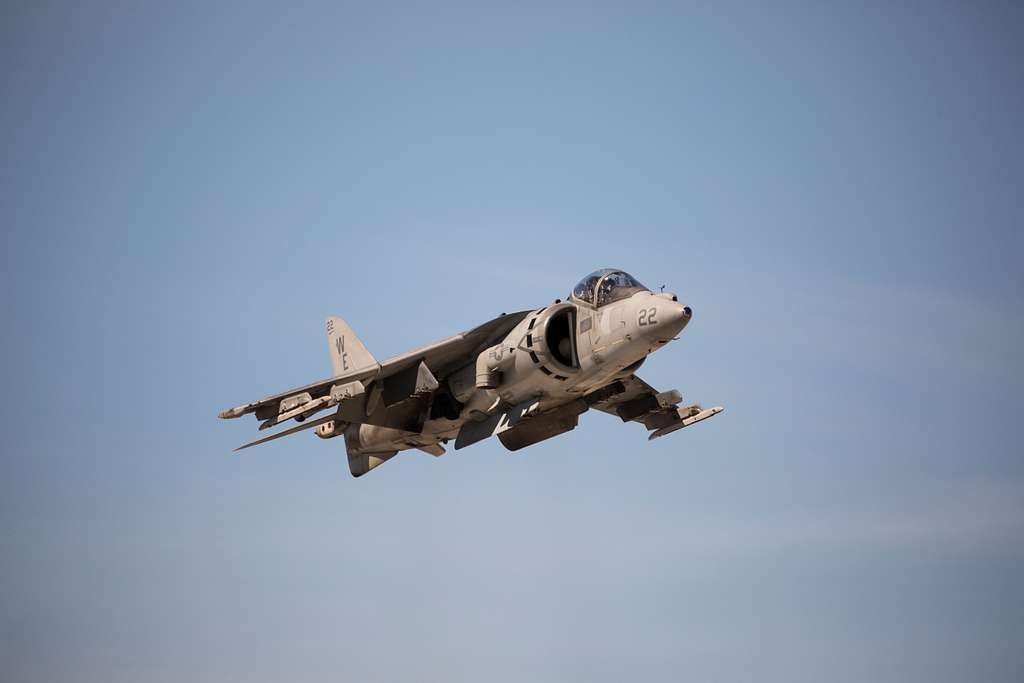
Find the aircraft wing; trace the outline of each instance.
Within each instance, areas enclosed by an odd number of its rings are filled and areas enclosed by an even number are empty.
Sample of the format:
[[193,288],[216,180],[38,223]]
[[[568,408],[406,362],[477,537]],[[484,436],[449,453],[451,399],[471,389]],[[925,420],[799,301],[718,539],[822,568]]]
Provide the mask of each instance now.
[[257,419],[266,421],[261,429],[295,417],[303,419],[314,413],[337,404],[356,382],[366,385],[398,374],[405,370],[415,370],[420,363],[424,363],[435,377],[442,379],[453,371],[473,361],[476,355],[499,341],[532,311],[520,311],[499,316],[474,328],[383,361],[273,395],[223,411],[218,415],[225,420],[255,412]]
[[624,422],[633,421],[643,424],[651,433],[648,438],[654,439],[713,416],[723,410],[720,405],[706,410],[696,404],[682,408],[677,405],[683,400],[679,391],[675,390],[659,392],[637,376],[632,376],[615,382],[594,393],[596,400],[590,407],[618,417]]

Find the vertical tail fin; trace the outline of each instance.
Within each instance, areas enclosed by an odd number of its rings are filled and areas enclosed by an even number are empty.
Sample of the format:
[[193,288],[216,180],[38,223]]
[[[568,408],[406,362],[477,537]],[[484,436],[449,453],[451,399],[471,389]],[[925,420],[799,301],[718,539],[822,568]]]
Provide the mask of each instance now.
[[333,375],[337,376],[347,372],[363,369],[377,364],[376,360],[343,319],[331,316],[326,319],[326,328]]

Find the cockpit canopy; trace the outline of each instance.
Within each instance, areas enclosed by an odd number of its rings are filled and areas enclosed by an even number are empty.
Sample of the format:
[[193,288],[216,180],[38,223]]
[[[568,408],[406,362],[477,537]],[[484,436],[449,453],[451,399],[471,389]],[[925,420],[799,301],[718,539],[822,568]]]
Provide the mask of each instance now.
[[646,287],[626,272],[615,269],[601,269],[588,275],[579,282],[573,290],[572,297],[593,306],[600,307],[612,302],[627,298],[640,291],[650,291]]

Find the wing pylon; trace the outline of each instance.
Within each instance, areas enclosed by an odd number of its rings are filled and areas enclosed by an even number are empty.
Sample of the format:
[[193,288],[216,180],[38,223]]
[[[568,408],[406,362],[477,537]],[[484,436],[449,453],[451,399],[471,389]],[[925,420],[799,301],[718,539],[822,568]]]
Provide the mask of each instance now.
[[637,376],[633,375],[612,383],[588,396],[593,408],[619,417],[623,422],[634,421],[643,424],[650,432],[648,439],[652,440],[710,418],[725,410],[721,405],[706,409],[698,404],[681,407],[682,395],[678,390],[659,392]]

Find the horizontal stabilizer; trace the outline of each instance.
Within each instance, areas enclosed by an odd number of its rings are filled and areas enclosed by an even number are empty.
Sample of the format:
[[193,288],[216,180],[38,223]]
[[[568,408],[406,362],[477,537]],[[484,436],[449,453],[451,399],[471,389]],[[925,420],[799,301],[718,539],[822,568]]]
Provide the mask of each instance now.
[[397,451],[358,454],[348,453],[348,459],[351,473],[353,477],[359,477],[387,461],[396,455]]

